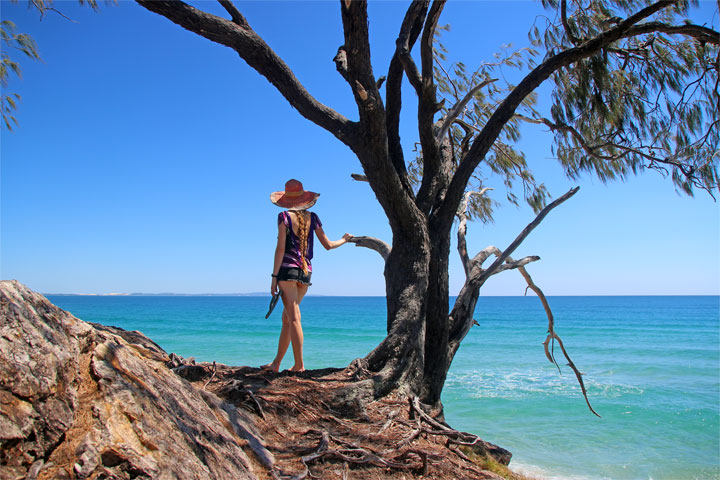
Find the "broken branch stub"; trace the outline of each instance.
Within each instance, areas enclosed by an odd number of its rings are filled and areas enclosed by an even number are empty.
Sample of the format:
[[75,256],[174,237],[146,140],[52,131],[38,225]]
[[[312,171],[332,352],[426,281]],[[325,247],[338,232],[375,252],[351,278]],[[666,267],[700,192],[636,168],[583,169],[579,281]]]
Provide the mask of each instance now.
[[376,251],[386,260],[390,254],[391,248],[387,243],[381,240],[374,237],[364,236],[355,236],[347,240],[350,243],[355,243],[356,246],[369,248]]

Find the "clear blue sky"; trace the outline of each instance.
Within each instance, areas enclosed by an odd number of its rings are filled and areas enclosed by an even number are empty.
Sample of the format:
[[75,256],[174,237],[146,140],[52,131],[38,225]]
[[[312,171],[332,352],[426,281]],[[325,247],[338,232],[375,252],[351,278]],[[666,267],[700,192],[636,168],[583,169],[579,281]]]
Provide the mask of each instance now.
[[[16,4],[3,0],[1,16],[38,41],[42,62],[20,59],[23,79],[11,78],[8,91],[22,94],[15,132],[1,131],[1,277],[14,278],[44,293],[176,292],[186,293],[266,291],[269,287],[278,210],[267,197],[294,176],[322,195],[315,208],[331,238],[338,238],[345,232],[391,239],[388,224],[369,187],[349,177],[362,169],[350,150],[325,131],[300,117],[271,86],[229,49],[207,41],[130,2],[102,6],[98,13],[69,1],[55,3],[74,23],[50,12],[42,19],[22,1]],[[626,182],[606,185],[587,176],[579,182],[582,190],[572,199],[551,213],[514,256],[538,255],[543,259],[528,268],[536,281],[549,295],[673,294],[720,294],[719,207],[706,193],[690,198],[677,194],[670,181],[651,171]],[[237,2],[252,26],[281,55],[314,96],[352,119],[357,117],[351,93],[331,62],[342,39],[338,2],[269,2]],[[473,67],[492,56],[502,43],[528,44],[526,33],[541,9],[536,2],[449,2],[440,22],[453,25],[444,38],[453,58]],[[316,251],[313,293],[328,295],[384,295],[383,264],[377,253],[349,245],[330,252]],[[370,20],[375,76],[386,72],[406,2],[371,3]],[[493,244],[503,249],[534,216],[529,207],[499,209],[494,225],[470,224],[468,238],[471,253]],[[555,198],[576,184],[566,179],[550,153],[551,137],[539,127],[526,129],[522,145],[539,178]],[[525,285],[517,272],[505,272],[485,284],[483,295],[522,295]],[[408,94],[402,134],[408,157],[417,137],[413,130],[414,104]],[[717,2],[703,1],[694,17],[718,29]],[[453,251],[451,270],[451,293],[459,291],[464,275]],[[197,2],[200,7],[223,15],[216,2]],[[493,193],[501,200],[505,194],[500,188]]]

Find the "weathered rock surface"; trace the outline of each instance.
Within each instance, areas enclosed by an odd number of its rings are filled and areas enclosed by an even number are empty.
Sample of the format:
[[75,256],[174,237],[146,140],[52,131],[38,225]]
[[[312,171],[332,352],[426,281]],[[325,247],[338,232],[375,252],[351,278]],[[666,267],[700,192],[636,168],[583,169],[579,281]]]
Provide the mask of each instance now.
[[300,374],[270,372],[248,367],[235,367],[190,361],[168,354],[141,333],[84,322],[15,281],[1,281],[0,286],[0,480],[33,479],[199,479],[205,480],[300,479],[406,480],[416,478],[469,479],[522,479],[500,465],[510,462],[511,453],[467,433],[457,431],[424,413],[416,399],[393,394],[364,402],[344,401],[341,394],[355,387],[359,373],[351,368],[306,371]]
[[254,479],[259,471],[264,478],[265,466],[272,462],[272,454],[265,450],[251,420],[240,410],[211,393],[197,389],[166,366],[170,358],[161,348],[141,334],[84,322],[53,305],[46,299],[15,281],[1,281],[0,286],[0,479],[124,478],[173,479]]

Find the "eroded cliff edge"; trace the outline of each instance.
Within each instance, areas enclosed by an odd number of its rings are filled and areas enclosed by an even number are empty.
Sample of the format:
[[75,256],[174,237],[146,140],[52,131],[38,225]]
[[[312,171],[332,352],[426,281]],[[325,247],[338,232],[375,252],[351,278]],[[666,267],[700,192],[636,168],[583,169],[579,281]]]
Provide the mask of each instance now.
[[141,334],[87,323],[56,307],[45,298],[14,281],[3,281],[0,290],[0,432],[3,478],[109,478],[188,478],[255,479],[256,462],[242,448],[252,441],[259,443],[251,421],[241,411],[209,392],[198,390],[167,368],[168,356],[161,348]]
[[340,403],[337,392],[345,390],[362,373],[336,369],[308,372],[301,375],[274,374],[247,367],[187,363],[164,350],[140,333],[84,322],[15,281],[1,281],[0,286],[0,479],[186,479],[345,478],[495,478],[513,476],[499,465],[509,463],[510,453],[469,434],[456,431],[426,416],[407,399],[388,397],[361,405]]

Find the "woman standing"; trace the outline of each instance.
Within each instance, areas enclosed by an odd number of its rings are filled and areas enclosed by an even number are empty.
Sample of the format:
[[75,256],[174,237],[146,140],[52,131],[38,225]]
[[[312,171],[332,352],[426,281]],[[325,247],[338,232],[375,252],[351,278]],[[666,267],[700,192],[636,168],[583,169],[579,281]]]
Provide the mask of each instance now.
[[300,304],[310,285],[312,270],[311,260],[313,256],[313,232],[321,243],[327,250],[339,247],[347,242],[352,236],[346,232],[340,240],[330,241],[322,229],[322,224],[317,215],[306,210],[315,204],[320,194],[304,190],[301,181],[292,179],[285,183],[285,191],[273,192],[270,196],[272,203],[287,210],[278,214],[278,236],[272,275],[271,291],[273,295],[280,291],[283,303],[282,324],[276,357],[271,363],[260,367],[277,372],[288,347],[292,342],[294,364],[290,371],[297,372],[304,371],[303,352],[303,333],[301,323]]

